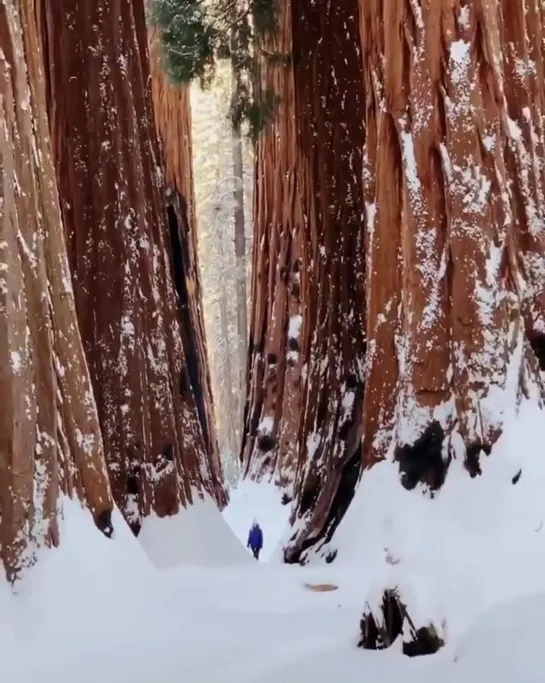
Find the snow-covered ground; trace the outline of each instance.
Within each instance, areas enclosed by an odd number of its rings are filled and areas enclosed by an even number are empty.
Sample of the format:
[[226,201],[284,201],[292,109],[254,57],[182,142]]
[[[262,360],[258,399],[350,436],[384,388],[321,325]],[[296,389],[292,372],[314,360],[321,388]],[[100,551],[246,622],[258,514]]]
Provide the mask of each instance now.
[[285,535],[289,522],[290,506],[281,504],[281,492],[273,484],[259,483],[244,479],[237,487],[230,492],[230,503],[223,512],[223,516],[242,544],[246,546],[249,529],[254,518],[258,520],[264,534],[264,545],[260,557],[260,561],[269,561],[274,556],[279,544]]
[[[315,562],[303,568],[253,560],[244,548],[249,523],[256,516],[263,525],[269,558],[285,531],[288,513],[269,486],[241,483],[223,517],[208,500],[173,520],[148,519],[137,541],[116,513],[114,541],[105,540],[94,528],[89,514],[73,501],[65,500],[60,549],[42,551],[40,560],[12,594],[6,584],[0,584],[0,672],[7,683],[177,683],[182,679],[195,683],[362,683],[483,683],[541,683],[545,666],[545,528],[545,419],[531,404],[524,404],[519,417],[483,465],[484,476],[472,480],[453,462],[445,487],[434,501],[401,489],[394,464],[386,462],[366,473],[353,503],[333,540],[339,555],[332,565]],[[377,600],[384,589],[397,586],[417,623],[432,619],[446,630],[447,645],[438,655],[412,659],[402,656],[399,642],[385,652],[358,650],[359,621],[366,602]],[[306,584],[332,583],[339,589],[322,593],[309,590]]]

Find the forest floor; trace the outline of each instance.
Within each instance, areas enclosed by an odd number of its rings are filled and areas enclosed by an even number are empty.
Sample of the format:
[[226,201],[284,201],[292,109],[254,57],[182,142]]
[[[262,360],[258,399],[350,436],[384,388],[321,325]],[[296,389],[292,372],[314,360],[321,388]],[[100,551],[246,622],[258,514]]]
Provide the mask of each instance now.
[[[97,534],[88,513],[73,501],[65,500],[61,548],[46,552],[18,585],[16,596],[4,584],[0,591],[0,678],[7,683],[259,683],[514,683],[542,683],[545,669],[545,541],[539,521],[545,518],[545,458],[531,456],[536,444],[545,444],[543,432],[528,430],[538,415],[531,410],[502,443],[503,457],[488,459],[484,476],[474,480],[453,468],[440,497],[433,501],[401,489],[394,464],[377,465],[367,476],[336,535],[342,550],[333,564],[313,563],[307,567],[281,565],[276,550],[285,533],[288,513],[269,486],[244,483],[232,494],[231,503],[222,516],[210,501],[200,502],[175,519],[147,520],[137,541],[116,513],[114,543]],[[401,643],[376,653],[357,648],[360,618],[370,595],[380,595],[385,585],[397,585],[409,603],[413,596],[426,615],[448,615],[448,645],[436,656],[409,659],[401,654]],[[255,562],[244,546],[249,525],[257,516],[265,535],[264,561]],[[315,593],[306,584],[333,584],[337,590]],[[523,471],[515,486],[510,482],[521,467]],[[384,562],[384,552],[397,558],[393,563]]]

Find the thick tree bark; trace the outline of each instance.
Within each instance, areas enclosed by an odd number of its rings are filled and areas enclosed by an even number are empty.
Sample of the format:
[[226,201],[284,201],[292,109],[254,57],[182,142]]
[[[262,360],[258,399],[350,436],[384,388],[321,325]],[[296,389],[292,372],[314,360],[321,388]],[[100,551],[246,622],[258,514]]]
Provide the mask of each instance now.
[[61,3],[42,2],[42,31],[47,48],[48,102],[55,163],[67,238],[79,322],[98,406],[113,496],[136,533],[142,517],[154,509],[159,515],[175,514],[180,506],[191,502],[195,491],[216,491],[207,464],[207,452],[182,343],[164,207],[164,186],[149,86],[150,74],[143,0],[125,2],[69,0]]
[[[541,387],[536,357],[543,363],[545,280],[545,214],[543,60],[544,9],[537,0],[468,1],[430,0],[418,3],[361,2],[361,29],[366,97],[366,159],[365,188],[369,220],[367,281],[369,349],[364,417],[364,453],[367,467],[392,451],[399,462],[403,486],[410,489],[421,483],[434,490],[443,484],[451,458],[463,460],[470,476],[479,475],[481,454],[488,454],[502,431],[508,407],[525,394],[530,383]],[[387,647],[400,632],[408,615],[393,585],[385,594],[381,615],[366,613],[362,622],[362,644],[366,647]],[[410,654],[423,654],[442,645],[434,629],[418,629],[409,623],[415,639]]]
[[210,482],[215,482],[212,493],[222,507],[227,501],[227,492],[223,484],[223,474],[219,453],[205,331],[201,282],[198,258],[198,234],[196,222],[192,151],[190,94],[188,88],[171,86],[162,67],[162,54],[159,31],[151,27],[148,32],[153,104],[155,118],[165,165],[167,209],[174,265],[174,277],[181,310],[181,330],[184,349],[188,364],[189,376],[207,449]]
[[[361,12],[367,101],[367,208],[372,217],[368,251],[369,337],[372,341],[366,402],[366,457],[369,464],[385,455],[395,431],[396,452],[408,487],[425,480],[433,488],[441,485],[445,475],[441,452],[454,430],[464,441],[466,466],[473,476],[479,472],[479,451],[488,452],[503,429],[503,414],[497,399],[510,393],[508,373],[516,346],[523,345],[521,370],[527,359],[535,369],[535,360],[521,336],[524,329],[539,356],[545,289],[545,235],[541,224],[545,211],[543,171],[536,161],[543,153],[542,100],[538,86],[542,67],[541,16],[534,2],[524,17],[520,2],[485,8],[478,0],[447,14],[445,3],[427,4],[417,16],[408,6],[388,7],[372,2]],[[430,438],[431,430],[438,436],[423,462],[425,471],[415,471],[414,457],[407,448]],[[386,286],[375,286],[378,261],[392,274]],[[396,43],[398,29],[410,26],[403,51]],[[518,73],[516,64],[528,64],[533,59],[537,70]],[[504,42],[509,45],[501,65],[495,58]],[[519,375],[519,392],[524,390],[524,374]],[[520,47],[527,40],[530,48]]]
[[59,544],[58,514],[60,493],[75,494],[85,501],[102,531],[108,535],[112,532],[110,517],[113,504],[105,466],[103,446],[96,409],[78,328],[52,160],[46,110],[41,46],[32,0],[0,0],[0,89],[2,104],[0,108],[2,185],[0,221],[0,393],[2,400],[0,423],[0,526],[1,560],[9,580],[15,580],[23,569],[35,561],[38,547]]
[[[267,58],[262,64],[263,86],[273,90],[280,100],[274,120],[258,140],[256,156],[251,328],[247,396],[245,412],[242,457],[246,475],[258,480],[272,477],[283,490],[287,499],[291,499],[298,464],[297,447],[301,391],[301,333],[302,323],[301,292],[302,218],[301,195],[304,191],[302,158],[299,153],[295,122],[293,70]],[[289,0],[284,0],[280,5],[279,23],[275,39],[265,46],[269,52],[286,55],[291,54],[291,9]]]
[[293,518],[295,532],[284,550],[287,562],[302,561],[305,548],[327,542],[352,498],[362,462],[361,437],[366,346],[365,341],[363,152],[364,140],[364,105],[359,26],[358,0],[333,0],[326,7],[311,0],[300,0],[292,5],[293,47],[296,115],[299,147],[304,158],[306,185],[304,196],[304,228],[302,264],[303,340],[304,379],[298,445],[302,466],[297,482]]

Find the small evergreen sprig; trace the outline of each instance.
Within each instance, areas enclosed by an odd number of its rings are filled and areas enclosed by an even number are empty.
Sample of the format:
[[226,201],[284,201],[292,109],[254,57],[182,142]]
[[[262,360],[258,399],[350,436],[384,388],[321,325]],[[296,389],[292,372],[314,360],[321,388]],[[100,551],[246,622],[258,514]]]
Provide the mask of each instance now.
[[148,21],[159,29],[164,53],[164,67],[171,81],[176,84],[187,84],[198,79],[202,87],[208,87],[214,79],[217,62],[223,59],[230,59],[236,85],[234,89],[230,110],[230,117],[234,125],[241,127],[246,124],[248,133],[254,141],[274,115],[279,99],[272,89],[263,88],[261,76],[261,59],[274,60],[282,64],[289,64],[289,57],[265,50],[262,46],[267,37],[276,35],[278,21],[278,0],[151,0],[148,12]]

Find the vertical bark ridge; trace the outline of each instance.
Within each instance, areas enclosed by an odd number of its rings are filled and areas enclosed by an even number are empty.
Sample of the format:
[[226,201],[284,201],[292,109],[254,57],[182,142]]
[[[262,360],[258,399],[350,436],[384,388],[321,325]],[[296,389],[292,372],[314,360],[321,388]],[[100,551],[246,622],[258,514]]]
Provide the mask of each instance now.
[[189,379],[195,398],[208,455],[207,464],[210,470],[207,480],[210,494],[214,496],[221,506],[227,503],[227,492],[223,484],[223,476],[214,417],[214,406],[208,360],[203,308],[202,291],[198,257],[198,234],[196,222],[192,154],[190,94],[188,88],[171,86],[162,67],[162,56],[159,31],[151,27],[148,31],[153,108],[165,166],[166,184],[166,197],[171,244],[174,260],[174,278],[181,306],[181,334],[188,366]]

